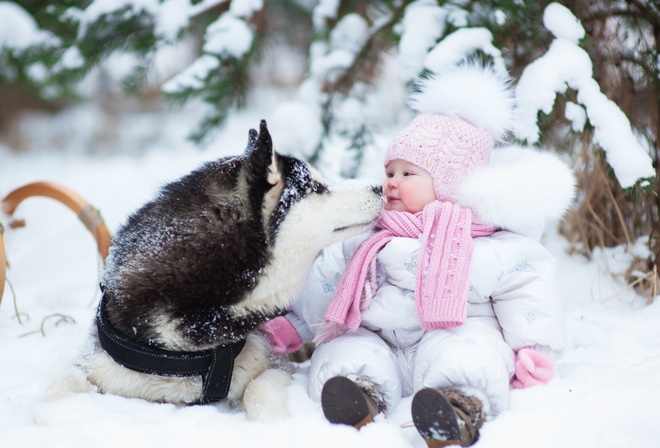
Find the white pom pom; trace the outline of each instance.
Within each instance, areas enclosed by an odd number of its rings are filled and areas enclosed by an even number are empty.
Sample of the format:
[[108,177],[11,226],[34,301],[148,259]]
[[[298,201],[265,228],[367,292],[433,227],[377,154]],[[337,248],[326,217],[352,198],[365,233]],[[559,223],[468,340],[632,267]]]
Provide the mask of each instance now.
[[475,62],[469,61],[449,71],[430,75],[419,82],[419,91],[414,93],[410,97],[410,104],[413,109],[423,113],[438,113],[444,115],[456,116],[464,119],[491,132],[494,141],[499,142],[505,138],[506,134],[513,127],[514,107],[514,96],[510,79],[505,79],[496,73],[492,67],[482,65]]

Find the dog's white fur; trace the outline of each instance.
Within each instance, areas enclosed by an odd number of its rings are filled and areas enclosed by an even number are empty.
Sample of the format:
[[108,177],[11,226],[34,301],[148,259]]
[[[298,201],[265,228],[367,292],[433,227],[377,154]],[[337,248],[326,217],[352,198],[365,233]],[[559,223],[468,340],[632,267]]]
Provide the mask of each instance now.
[[[314,259],[309,257],[310,240],[314,240],[316,245],[326,246],[350,236],[367,230],[374,226],[372,217],[377,215],[382,206],[381,200],[374,200],[371,183],[350,179],[335,187],[330,195],[311,196],[296,204],[289,210],[286,220],[281,224],[277,243],[273,251],[273,255],[266,274],[260,278],[258,284],[248,298],[232,307],[232,311],[237,315],[250,311],[260,311],[271,308],[273,302],[280,303],[287,300],[301,288],[306,278]],[[306,236],[301,238],[301,229],[307,229],[302,233]]]

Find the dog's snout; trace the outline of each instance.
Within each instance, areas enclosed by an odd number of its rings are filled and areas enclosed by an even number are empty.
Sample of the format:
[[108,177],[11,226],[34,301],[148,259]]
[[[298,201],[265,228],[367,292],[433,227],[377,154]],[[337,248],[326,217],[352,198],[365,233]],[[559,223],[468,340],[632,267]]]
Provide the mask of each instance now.
[[380,195],[379,196],[383,194],[382,186],[378,185],[379,186],[374,185],[372,186],[372,190],[376,195]]

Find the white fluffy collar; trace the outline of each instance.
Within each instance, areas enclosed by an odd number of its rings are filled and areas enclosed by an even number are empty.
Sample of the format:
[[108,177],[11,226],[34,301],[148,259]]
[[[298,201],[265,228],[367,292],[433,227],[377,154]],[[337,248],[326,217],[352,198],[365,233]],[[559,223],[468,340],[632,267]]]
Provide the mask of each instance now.
[[460,185],[456,198],[457,204],[471,209],[482,223],[491,225],[525,235],[539,240],[547,222],[558,222],[571,205],[575,194],[575,179],[570,169],[555,155],[530,148],[515,146],[493,149],[490,164],[475,171]]

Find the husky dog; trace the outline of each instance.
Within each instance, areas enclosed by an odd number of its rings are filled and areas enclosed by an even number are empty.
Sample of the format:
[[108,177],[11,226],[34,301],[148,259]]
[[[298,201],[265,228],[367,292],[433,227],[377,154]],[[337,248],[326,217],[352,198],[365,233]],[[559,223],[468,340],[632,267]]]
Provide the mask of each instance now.
[[[284,312],[304,282],[313,261],[323,247],[370,229],[378,218],[383,202],[380,187],[357,181],[347,181],[332,189],[325,185],[316,170],[303,161],[275,153],[266,125],[262,119],[259,132],[250,129],[247,149],[242,156],[228,157],[207,163],[189,174],[164,186],[156,197],[132,214],[114,237],[102,281],[103,296],[94,333],[95,345],[82,366],[88,380],[102,392],[156,401],[185,404],[214,401],[225,397],[235,406],[249,408],[246,389],[257,378],[273,366],[269,343],[257,329],[260,324]],[[149,352],[153,362],[182,354],[193,360],[208,354],[213,370],[201,372],[195,367],[172,371],[142,364],[137,352]],[[228,347],[229,353],[216,351]]]

